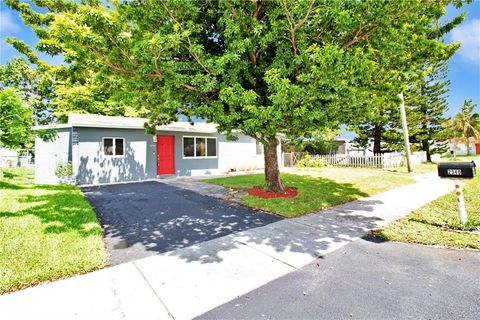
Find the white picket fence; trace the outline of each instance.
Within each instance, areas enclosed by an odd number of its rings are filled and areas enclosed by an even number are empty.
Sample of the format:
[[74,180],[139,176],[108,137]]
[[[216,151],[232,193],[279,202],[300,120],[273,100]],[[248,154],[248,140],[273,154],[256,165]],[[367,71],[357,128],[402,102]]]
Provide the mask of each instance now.
[[[364,155],[334,154],[324,155],[309,155],[313,159],[317,159],[323,161],[328,165],[333,166],[354,167],[365,168],[369,167],[384,168],[396,168],[400,167],[406,163],[405,156],[399,153],[384,153],[386,154]],[[298,161],[303,158],[306,153],[284,153],[284,166],[295,166]],[[412,162],[414,165],[422,163],[425,157],[424,152],[414,152],[412,155]]]

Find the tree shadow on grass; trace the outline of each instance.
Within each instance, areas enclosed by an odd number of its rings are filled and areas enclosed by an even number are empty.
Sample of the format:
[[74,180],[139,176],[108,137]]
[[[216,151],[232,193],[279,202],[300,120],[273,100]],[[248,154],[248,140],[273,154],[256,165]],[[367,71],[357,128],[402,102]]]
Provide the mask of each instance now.
[[12,179],[19,176],[19,174],[16,174],[12,172],[6,171],[4,172],[3,173],[3,177],[8,179]]
[[34,185],[29,188],[34,189],[43,190],[56,191],[60,191],[67,192],[71,191],[78,190],[78,187],[73,185],[60,185],[62,184],[56,185],[43,185],[37,184],[39,185]]
[[[364,197],[369,196],[369,194],[361,190],[351,183],[339,183],[331,179],[320,177],[313,177],[305,175],[286,174],[282,174],[282,179],[286,187],[292,187],[298,189],[298,195],[293,198],[281,198],[261,199],[257,197],[247,195],[243,199],[243,203],[249,206],[280,214],[286,217],[293,217],[303,215]],[[264,180],[263,174],[259,174],[251,183],[255,184],[255,180]]]
[[0,181],[0,190],[4,189],[5,190],[17,190],[24,189],[24,187],[16,184],[11,183],[4,181]]
[[19,197],[18,202],[23,204],[27,203],[32,206],[17,212],[7,211],[0,212],[0,218],[15,218],[30,215],[39,218],[42,225],[44,233],[51,234],[58,234],[75,231],[81,236],[85,237],[102,234],[101,228],[95,215],[80,193],[72,194],[73,192],[65,191],[51,194],[37,196],[29,195],[24,195]]
[[[287,179],[285,179],[287,186],[291,186],[299,188],[300,194],[298,199],[303,201],[302,193],[315,198],[316,201],[323,201],[324,207],[328,207],[355,200],[359,198],[369,196],[369,194],[359,189],[350,183],[339,183],[330,179],[318,177],[318,178],[301,177],[307,180],[304,182],[296,180],[291,182],[288,180],[289,175],[285,175]],[[320,208],[316,210],[323,209]]]

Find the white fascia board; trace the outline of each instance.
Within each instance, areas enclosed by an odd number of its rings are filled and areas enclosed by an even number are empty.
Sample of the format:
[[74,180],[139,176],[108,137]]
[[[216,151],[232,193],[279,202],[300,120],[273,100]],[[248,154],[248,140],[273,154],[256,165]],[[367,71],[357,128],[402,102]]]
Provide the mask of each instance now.
[[[111,124],[99,124],[77,123],[73,123],[69,126],[76,127],[82,127],[101,128],[105,128],[128,129],[144,129],[144,127],[142,126],[138,126],[120,125],[122,126]],[[192,128],[185,128],[171,127],[159,126],[155,129],[160,132],[162,131],[185,132],[211,133],[218,133],[214,130],[206,130],[199,128],[200,129]]]
[[36,131],[40,130],[53,129],[57,129],[70,128],[73,126],[69,124],[58,124],[56,125],[41,125],[32,127],[32,130]]
[[108,128],[127,129],[144,129],[144,127],[142,126],[138,126],[120,125],[100,124],[79,123],[72,123],[71,126],[74,127],[81,127],[100,128]]
[[168,128],[162,127],[158,128],[157,126],[157,131],[160,132],[169,132],[167,131],[174,132],[182,132],[199,133],[203,133],[218,134],[218,132],[214,130],[206,130],[190,128]]

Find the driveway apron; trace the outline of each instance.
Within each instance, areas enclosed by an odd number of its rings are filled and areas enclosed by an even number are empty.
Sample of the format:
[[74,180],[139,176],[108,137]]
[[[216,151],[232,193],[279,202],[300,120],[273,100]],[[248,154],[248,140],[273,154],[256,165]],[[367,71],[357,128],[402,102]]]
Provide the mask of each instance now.
[[233,202],[229,202],[217,197],[203,195],[195,191],[170,184],[153,181],[148,182],[88,187],[81,188],[85,195],[93,207],[103,227],[110,256],[110,264],[115,265],[151,255],[169,251],[227,235],[232,233],[266,225],[280,220],[281,218],[265,213],[253,210]]

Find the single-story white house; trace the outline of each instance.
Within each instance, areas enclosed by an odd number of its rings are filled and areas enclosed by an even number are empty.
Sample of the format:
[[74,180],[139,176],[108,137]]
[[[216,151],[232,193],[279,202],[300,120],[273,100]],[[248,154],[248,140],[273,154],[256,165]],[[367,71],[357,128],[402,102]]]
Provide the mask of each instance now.
[[477,143],[475,138],[471,136],[468,140],[468,143],[458,141],[452,138],[449,142],[449,147],[450,153],[455,153],[455,155],[465,155],[469,154],[471,155],[480,154],[480,143]]
[[[150,135],[145,132],[144,125],[148,119],[140,118],[115,117],[83,114],[69,114],[68,123],[46,126],[36,126],[34,130],[53,129],[57,132],[57,137],[52,141],[45,141],[38,137],[35,141],[35,183],[56,184],[60,181],[54,172],[58,165],[71,162],[73,170],[73,179],[79,184],[83,185],[137,181],[166,176],[183,176],[216,175],[232,171],[262,168],[264,164],[263,146],[254,138],[239,133],[237,141],[228,141],[225,135],[217,132],[217,125],[208,123],[196,123],[192,125],[186,122],[175,122],[168,125],[158,126],[156,135]],[[278,148],[279,162],[281,164],[281,149],[280,144]]]

